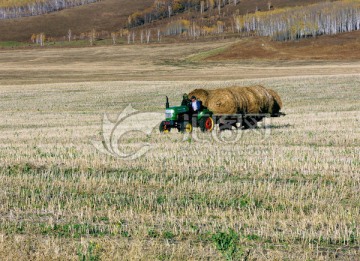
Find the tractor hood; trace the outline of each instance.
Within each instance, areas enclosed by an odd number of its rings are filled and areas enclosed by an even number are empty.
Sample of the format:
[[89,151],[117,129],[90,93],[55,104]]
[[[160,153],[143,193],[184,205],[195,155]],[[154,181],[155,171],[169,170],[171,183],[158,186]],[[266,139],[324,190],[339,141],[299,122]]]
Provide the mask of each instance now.
[[171,110],[175,113],[178,114],[185,113],[189,111],[189,108],[186,106],[173,106],[166,109],[167,110]]
[[174,106],[167,108],[165,111],[165,116],[166,120],[177,120],[178,115],[181,114],[185,113],[189,111],[189,108],[186,106]]

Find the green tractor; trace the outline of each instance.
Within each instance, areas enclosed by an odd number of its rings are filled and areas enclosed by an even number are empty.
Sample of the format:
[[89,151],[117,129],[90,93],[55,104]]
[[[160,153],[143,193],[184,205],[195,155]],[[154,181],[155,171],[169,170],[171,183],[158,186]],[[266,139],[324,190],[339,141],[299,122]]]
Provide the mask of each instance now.
[[183,100],[182,105],[169,107],[169,100],[166,95],[166,101],[165,120],[161,122],[159,128],[160,132],[166,133],[172,131],[170,130],[176,129],[180,132],[186,132],[191,133],[194,127],[198,127],[204,132],[209,132],[213,130],[214,126],[214,122],[212,117],[213,113],[205,107],[201,105],[200,110],[196,113],[193,112],[191,108],[191,103],[187,102]]

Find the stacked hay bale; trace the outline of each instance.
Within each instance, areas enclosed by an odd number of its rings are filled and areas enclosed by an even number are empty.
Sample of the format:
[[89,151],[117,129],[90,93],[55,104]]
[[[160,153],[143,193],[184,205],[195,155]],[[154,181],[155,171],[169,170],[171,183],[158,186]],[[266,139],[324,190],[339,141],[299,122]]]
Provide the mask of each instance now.
[[237,112],[239,104],[234,95],[232,91],[228,88],[224,89],[220,89],[212,90],[209,94],[207,101],[207,106],[210,110],[216,114],[233,114]]
[[232,87],[212,90],[196,89],[189,93],[189,97],[194,96],[203,102],[203,105],[207,107],[216,114],[224,114],[247,113],[269,113],[273,114],[279,112],[282,106],[282,103],[279,95],[274,90],[268,89],[260,85],[254,85],[256,86],[236,87]]
[[203,106],[206,106],[207,108],[207,103],[209,92],[208,90],[202,89],[196,89],[192,91],[188,94],[189,99],[190,98],[193,96],[194,96],[199,100],[202,102]]
[[272,96],[272,105],[269,109],[269,113],[274,114],[275,114],[279,113],[282,107],[282,101],[278,93],[275,91],[271,89],[268,89],[268,93]]

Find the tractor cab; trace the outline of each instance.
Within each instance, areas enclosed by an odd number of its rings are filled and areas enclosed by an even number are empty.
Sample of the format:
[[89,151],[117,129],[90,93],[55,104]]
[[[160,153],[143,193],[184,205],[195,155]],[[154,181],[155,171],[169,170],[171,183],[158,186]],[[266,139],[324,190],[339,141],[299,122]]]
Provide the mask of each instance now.
[[183,105],[170,107],[168,97],[166,96],[165,120],[161,122],[159,128],[160,132],[168,132],[172,130],[172,129],[176,129],[180,132],[186,132],[191,133],[194,127],[199,127],[203,132],[208,131],[212,131],[214,126],[214,122],[212,118],[212,112],[205,107],[200,105],[200,110],[196,112],[196,113],[192,111],[191,107],[191,103],[182,102]]

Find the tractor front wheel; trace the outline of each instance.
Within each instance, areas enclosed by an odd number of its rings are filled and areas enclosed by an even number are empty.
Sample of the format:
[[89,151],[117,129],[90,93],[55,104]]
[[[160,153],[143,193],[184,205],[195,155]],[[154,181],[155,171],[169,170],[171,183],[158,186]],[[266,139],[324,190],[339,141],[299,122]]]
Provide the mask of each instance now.
[[179,131],[183,133],[191,133],[193,128],[191,123],[187,122],[182,122],[180,125]]
[[164,122],[161,122],[159,126],[159,131],[162,133],[166,133],[170,132],[171,128],[167,126]]

